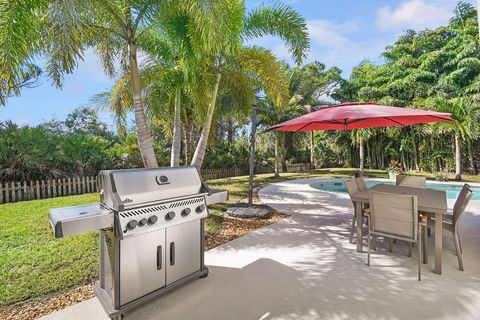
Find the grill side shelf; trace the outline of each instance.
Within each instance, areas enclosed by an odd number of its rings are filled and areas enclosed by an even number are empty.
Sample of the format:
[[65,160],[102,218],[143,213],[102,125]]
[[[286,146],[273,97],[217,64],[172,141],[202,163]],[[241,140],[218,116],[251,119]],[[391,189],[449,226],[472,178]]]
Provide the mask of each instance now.
[[49,223],[53,230],[55,237],[59,238],[67,236],[79,234],[111,227],[113,226],[113,214],[110,210],[103,208],[97,203],[92,203],[92,204],[68,207],[52,209],[49,212]]

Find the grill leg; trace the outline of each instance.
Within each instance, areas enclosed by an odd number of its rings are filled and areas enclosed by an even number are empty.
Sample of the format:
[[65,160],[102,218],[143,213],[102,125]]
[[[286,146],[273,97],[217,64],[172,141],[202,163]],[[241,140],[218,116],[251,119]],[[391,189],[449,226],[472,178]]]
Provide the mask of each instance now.
[[367,262],[367,266],[370,266],[370,259],[371,243],[371,239],[370,230],[368,233],[368,245],[367,243],[368,247]]
[[419,232],[418,237],[419,244],[418,245],[418,281],[421,281],[421,273],[422,247],[422,228],[424,227],[420,227],[418,231]]
[[430,230],[426,227],[423,227],[422,237],[422,241],[423,259],[423,263],[426,264],[428,263],[428,254],[427,250],[428,230]]

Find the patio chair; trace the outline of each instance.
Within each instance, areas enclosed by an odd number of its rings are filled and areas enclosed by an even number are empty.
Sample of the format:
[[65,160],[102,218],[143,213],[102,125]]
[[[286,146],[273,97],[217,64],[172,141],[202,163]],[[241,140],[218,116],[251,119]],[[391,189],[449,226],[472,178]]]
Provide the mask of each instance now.
[[373,236],[379,236],[392,239],[396,239],[408,242],[409,244],[418,243],[418,280],[421,281],[421,264],[422,256],[420,230],[426,226],[426,217],[424,222],[419,223],[418,218],[417,197],[413,195],[403,195],[373,191],[369,193],[370,203],[370,210],[367,214],[368,220],[368,248],[367,265],[370,266],[371,241]]
[[[354,193],[358,192],[356,185],[354,181],[354,177],[353,179],[344,182],[350,197],[351,198]],[[354,208],[354,212],[352,221],[352,225],[350,233],[350,243],[353,243],[353,236],[355,232],[356,222],[356,216],[355,203],[352,201]],[[365,210],[362,206],[362,223],[365,216]]]
[[396,185],[403,186],[413,187],[424,188],[426,187],[426,179],[425,177],[413,176],[397,175],[396,178]]
[[[452,215],[443,215],[442,227],[443,231],[452,234],[454,242],[459,268],[460,271],[464,271],[462,253],[462,249],[458,230],[460,218],[462,217],[465,210],[472,197],[473,194],[468,184],[464,184],[455,202],[453,209]],[[435,219],[430,218],[428,222],[428,229],[435,229]]]
[[367,189],[367,187],[364,179],[363,176],[359,176],[361,177],[355,177],[355,181],[357,185],[359,190],[362,191],[368,190]]

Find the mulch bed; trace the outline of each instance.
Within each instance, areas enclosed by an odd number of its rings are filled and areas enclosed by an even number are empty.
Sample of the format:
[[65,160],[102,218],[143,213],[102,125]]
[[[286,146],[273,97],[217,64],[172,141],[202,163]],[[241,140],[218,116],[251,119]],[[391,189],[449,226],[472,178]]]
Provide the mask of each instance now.
[[[93,284],[89,284],[55,293],[45,297],[32,299],[6,308],[0,311],[0,319],[11,320],[33,320],[45,315],[65,308],[69,306],[91,298],[95,296],[93,288]],[[287,215],[276,212],[275,211],[269,219],[249,218],[251,219],[236,218],[224,215],[222,226],[216,233],[208,237],[205,242],[205,248],[208,250],[243,236],[255,230],[284,219]]]
[[8,307],[0,312],[0,319],[11,320],[32,320],[53,312],[59,310],[63,309],[69,306],[96,296],[93,289],[93,284],[89,284],[55,293],[41,298],[36,298]]
[[284,219],[287,215],[276,212],[275,211],[269,219],[256,218],[252,218],[248,219],[231,217],[227,215],[224,216],[224,220],[221,228],[214,234],[206,239],[205,245],[206,251],[215,247],[243,236],[255,230]]

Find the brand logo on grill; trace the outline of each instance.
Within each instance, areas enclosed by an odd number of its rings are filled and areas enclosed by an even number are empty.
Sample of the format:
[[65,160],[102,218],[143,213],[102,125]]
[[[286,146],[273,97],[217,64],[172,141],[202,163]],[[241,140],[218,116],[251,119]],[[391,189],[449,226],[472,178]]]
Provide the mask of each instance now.
[[156,183],[159,185],[169,184],[169,181],[167,177],[163,175],[161,176],[156,176],[155,179]]

